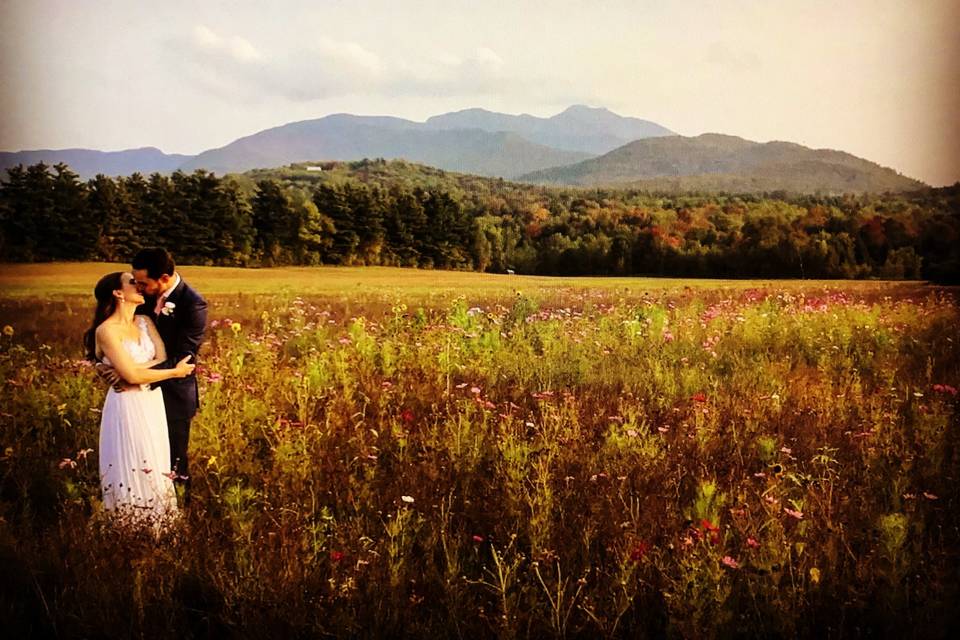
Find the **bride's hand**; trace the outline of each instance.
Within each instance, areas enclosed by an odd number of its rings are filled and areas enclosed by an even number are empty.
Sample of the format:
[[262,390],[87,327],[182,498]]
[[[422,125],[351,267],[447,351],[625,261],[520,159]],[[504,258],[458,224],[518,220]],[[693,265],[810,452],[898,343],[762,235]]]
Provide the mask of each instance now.
[[193,356],[191,355],[187,355],[178,362],[175,368],[178,374],[178,377],[185,377],[190,375],[195,369],[196,365],[188,362]]

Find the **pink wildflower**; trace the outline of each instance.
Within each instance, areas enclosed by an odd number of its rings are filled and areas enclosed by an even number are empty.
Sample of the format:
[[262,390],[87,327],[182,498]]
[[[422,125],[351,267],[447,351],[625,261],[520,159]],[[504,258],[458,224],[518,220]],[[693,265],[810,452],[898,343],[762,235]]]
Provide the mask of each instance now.
[[802,519],[804,514],[800,511],[794,510],[784,507],[784,512],[788,515],[799,520]]
[[726,566],[732,569],[738,569],[740,565],[737,560],[729,556],[724,556],[722,559],[722,563]]
[[630,561],[637,563],[641,561],[647,554],[649,550],[649,544],[645,542],[641,541],[636,544],[631,551],[630,556]]

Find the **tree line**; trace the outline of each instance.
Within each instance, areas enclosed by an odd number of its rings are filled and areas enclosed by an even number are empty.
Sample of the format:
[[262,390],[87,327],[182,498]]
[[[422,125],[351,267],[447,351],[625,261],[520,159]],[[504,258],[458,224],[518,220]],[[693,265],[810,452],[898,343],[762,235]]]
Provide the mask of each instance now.
[[785,194],[660,194],[641,191],[542,187],[447,172],[402,161],[367,160],[284,167],[219,177],[204,170],[112,178],[101,175],[84,182],[64,164],[12,167],[0,185],[0,260],[10,262],[69,260],[127,261],[141,246],[167,246],[181,263],[238,266],[319,265],[384,265],[557,275],[651,275],[701,277],[744,277],[924,279],[957,283],[960,261],[960,185],[903,194],[829,196]]

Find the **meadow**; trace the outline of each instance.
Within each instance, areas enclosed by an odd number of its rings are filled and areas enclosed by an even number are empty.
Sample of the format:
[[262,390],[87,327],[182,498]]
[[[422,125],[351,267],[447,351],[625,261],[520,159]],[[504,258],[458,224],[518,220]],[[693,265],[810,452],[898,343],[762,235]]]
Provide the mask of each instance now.
[[82,356],[79,337],[90,321],[93,283],[113,265],[82,263],[0,267],[0,556],[7,575],[0,594],[4,627],[26,635],[70,637],[413,637],[487,638],[596,637],[949,637],[957,628],[960,564],[959,336],[956,290],[910,282],[660,280],[635,278],[545,278],[381,268],[181,269],[211,303],[207,338],[198,369],[203,403],[190,435],[194,500],[175,529],[162,538],[113,526],[101,509],[97,463],[99,412],[105,391]]

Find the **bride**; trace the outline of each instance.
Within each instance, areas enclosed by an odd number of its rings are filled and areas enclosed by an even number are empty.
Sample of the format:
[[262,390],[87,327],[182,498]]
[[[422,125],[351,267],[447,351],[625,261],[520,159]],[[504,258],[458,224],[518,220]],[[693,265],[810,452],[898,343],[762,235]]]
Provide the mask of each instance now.
[[89,359],[101,361],[113,367],[126,384],[108,391],[101,416],[99,467],[104,508],[124,521],[152,525],[157,531],[177,513],[177,503],[170,465],[169,443],[162,393],[159,388],[151,389],[149,385],[166,379],[187,377],[196,367],[188,362],[191,356],[184,357],[173,369],[150,369],[167,358],[164,345],[151,319],[142,315],[135,315],[135,310],[144,300],[131,273],[114,272],[101,278],[94,290],[96,309],[92,325],[83,338]]

